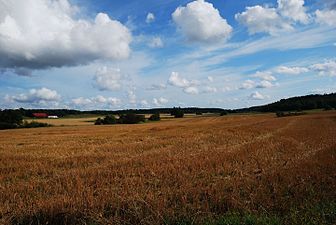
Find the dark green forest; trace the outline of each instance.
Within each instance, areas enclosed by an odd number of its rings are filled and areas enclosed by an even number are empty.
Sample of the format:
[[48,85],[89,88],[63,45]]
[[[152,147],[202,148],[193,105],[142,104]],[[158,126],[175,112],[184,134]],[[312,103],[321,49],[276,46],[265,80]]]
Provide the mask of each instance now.
[[261,106],[257,106],[243,109],[239,109],[238,111],[255,112],[266,112],[289,111],[299,111],[303,110],[322,109],[328,110],[336,108],[336,93],[329,94],[319,95],[317,94],[290,98],[286,99],[282,99],[279,101],[269,104]]

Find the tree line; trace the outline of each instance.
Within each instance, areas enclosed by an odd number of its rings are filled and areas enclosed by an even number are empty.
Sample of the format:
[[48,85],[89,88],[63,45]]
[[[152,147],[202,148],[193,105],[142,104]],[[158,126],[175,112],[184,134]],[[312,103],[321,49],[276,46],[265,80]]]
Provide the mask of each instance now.
[[22,110],[10,110],[6,109],[8,110],[0,110],[0,130],[6,129],[23,128],[27,128],[44,127],[51,126],[48,124],[35,121],[28,122],[23,120],[23,115]]
[[299,111],[306,110],[319,109],[330,110],[336,108],[336,93],[330,93],[332,94],[317,95],[310,95],[290,98],[281,100],[270,104],[240,109],[230,110],[219,108],[199,108],[195,107],[181,108],[180,107],[168,108],[140,109],[110,110],[101,110],[83,111],[68,109],[23,109],[23,108],[12,110],[8,109],[0,110],[0,129],[6,129],[28,127],[48,126],[46,124],[34,122],[28,123],[23,121],[23,117],[30,118],[34,118],[33,113],[45,113],[49,115],[55,115],[59,117],[78,115],[78,116],[86,114],[99,115],[119,115],[118,121],[116,118],[116,123],[134,123],[132,122],[138,123],[144,120],[140,114],[150,114],[154,115],[165,114],[170,114],[177,118],[181,118],[186,114],[192,114],[201,115],[205,113],[214,113],[224,115],[231,113],[265,112],[278,112],[278,115],[283,116],[280,112]]
[[142,109],[135,109],[113,110],[96,110],[84,111],[68,109],[22,109],[24,108],[19,109],[24,117],[34,118],[33,113],[45,113],[49,115],[56,115],[59,117],[88,114],[95,115],[109,115],[107,114],[121,115],[133,113],[136,114],[154,114],[158,113],[165,114],[170,114],[178,109],[182,111],[184,114],[209,113],[220,113],[224,111],[224,109],[218,108],[206,108],[190,107],[184,108],[176,107],[171,108],[164,108]]
[[[147,121],[147,120],[144,115],[140,114],[130,113],[128,113],[119,115],[119,119],[118,117],[117,119],[115,115],[108,115],[103,118],[99,118],[95,121],[95,125],[101,125],[120,124],[132,124],[143,123]],[[176,118],[182,118],[184,117],[184,113],[181,109],[177,108],[175,108],[171,111],[171,115],[175,117]],[[160,121],[161,119],[160,114],[161,113],[157,112],[153,114],[148,118],[148,121]]]
[[294,97],[286,99],[282,99],[279,101],[270,104],[241,109],[235,110],[238,112],[266,112],[297,111],[317,109],[321,109],[330,110],[336,108],[336,93],[327,94],[321,95],[318,94],[302,96],[298,97]]

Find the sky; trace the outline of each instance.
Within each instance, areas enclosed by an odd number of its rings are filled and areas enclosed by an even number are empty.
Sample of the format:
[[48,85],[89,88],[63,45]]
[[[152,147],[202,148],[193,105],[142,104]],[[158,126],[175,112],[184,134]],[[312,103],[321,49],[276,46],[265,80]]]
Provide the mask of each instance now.
[[179,107],[217,107],[231,109],[260,105],[295,96],[336,92],[336,0],[188,0],[43,0],[0,0],[0,108],[64,108],[84,110],[104,109],[109,110],[134,108]]

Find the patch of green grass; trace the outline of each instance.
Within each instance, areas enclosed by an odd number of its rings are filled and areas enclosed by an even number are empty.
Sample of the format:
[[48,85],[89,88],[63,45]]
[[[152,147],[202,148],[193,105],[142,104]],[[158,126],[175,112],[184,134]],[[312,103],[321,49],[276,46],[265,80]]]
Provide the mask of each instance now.
[[229,213],[224,216],[218,218],[209,222],[205,223],[205,225],[280,225],[282,224],[279,218],[274,216],[269,216],[263,215],[259,216],[251,214],[250,214]]
[[248,213],[242,213],[230,212],[212,219],[206,219],[202,221],[204,222],[197,220],[193,220],[189,218],[183,218],[172,220],[171,219],[165,220],[164,224],[169,225],[282,225],[282,224],[279,218],[275,216],[260,215],[256,215]]
[[323,203],[312,205],[309,207],[305,207],[304,209],[296,208],[292,208],[290,211],[289,215],[284,219],[284,223],[286,224],[297,225],[335,225],[336,223],[336,202],[323,202]]
[[[156,224],[175,225],[336,225],[336,202],[328,202],[323,202],[319,204],[307,204],[303,207],[293,208],[283,215],[269,214],[261,214],[230,212],[220,216],[211,219],[201,218],[190,218],[186,217],[174,218],[165,218],[164,221],[159,222]],[[34,215],[29,215],[25,217],[12,220],[12,225],[26,225],[51,224],[70,225],[74,224],[83,225],[100,225],[105,224],[86,215],[79,213],[58,213],[54,214],[42,213],[38,213]],[[143,218],[135,218],[135,221],[129,220],[130,224],[137,224],[136,221]],[[110,215],[103,215],[105,222]],[[146,224],[151,224],[148,220]]]
[[283,215],[271,214],[260,214],[229,212],[223,215],[210,219],[206,220],[202,222],[196,222],[190,219],[167,220],[165,224],[174,225],[196,225],[200,224],[205,225],[336,225],[336,202],[332,201],[326,201],[318,204],[308,203],[304,206],[290,209],[287,213]]

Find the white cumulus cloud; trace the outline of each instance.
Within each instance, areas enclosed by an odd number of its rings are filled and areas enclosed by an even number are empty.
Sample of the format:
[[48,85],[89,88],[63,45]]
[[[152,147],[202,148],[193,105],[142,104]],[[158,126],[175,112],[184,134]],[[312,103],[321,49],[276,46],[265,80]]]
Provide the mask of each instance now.
[[264,100],[266,97],[257,91],[253,93],[249,96],[249,99],[254,100]]
[[87,105],[92,104],[92,100],[88,98],[80,97],[78,98],[72,99],[72,103],[76,105],[83,106]]
[[155,21],[155,15],[152,13],[148,13],[146,17],[146,23],[151,23]]
[[282,32],[294,30],[292,26],[280,16],[275,8],[266,8],[258,5],[250,7],[247,7],[245,12],[239,13],[235,15],[236,20],[240,23],[246,26],[248,29],[249,34],[264,33],[268,33],[271,35],[277,35]]
[[207,78],[209,82],[213,82],[214,80],[214,78],[212,76],[208,76]]
[[309,72],[309,69],[304,67],[290,67],[284,66],[280,66],[275,69],[276,74],[277,73],[281,74],[296,75],[300,75],[298,74]]
[[246,80],[246,82],[245,80],[240,88],[241,89],[251,89],[255,87],[256,86],[256,82],[252,80]]
[[149,105],[149,104],[147,100],[141,100],[140,103],[141,106],[144,107],[148,107]]
[[61,97],[57,92],[57,91],[43,87],[39,89],[30,89],[28,93],[23,93],[18,95],[10,96],[7,95],[6,98],[7,101],[23,103],[35,103],[52,102],[56,102],[60,100],[62,98]]
[[324,76],[336,76],[336,60],[329,60],[322,63],[318,63],[311,66],[310,67],[311,70],[313,71],[318,72],[319,75]]
[[272,74],[272,72],[268,71],[262,71],[264,72],[258,71],[253,75],[251,76],[257,78],[258,78],[268,81],[276,81],[276,79]]
[[271,81],[264,80],[262,81],[258,84],[257,83],[256,88],[270,88],[276,86],[270,82]]
[[304,6],[304,0],[278,0],[278,9],[281,15],[292,20],[296,22],[301,22],[299,23],[307,24],[309,21],[309,17],[306,12],[306,8]]
[[99,95],[93,98],[91,98],[91,101],[96,104],[100,104],[98,103],[104,104],[108,104],[113,106],[118,105],[121,103],[121,100],[117,98],[113,97],[106,97]]
[[186,94],[190,94],[194,95],[199,93],[199,91],[197,87],[196,86],[200,85],[200,81],[196,80],[188,80],[182,77],[176,72],[172,72],[171,75],[168,80],[168,84],[169,84],[176,87],[183,88],[183,90]]
[[258,5],[250,7],[246,7],[246,10],[243,12],[235,15],[236,20],[247,27],[250,34],[263,33],[267,33],[271,35],[278,35],[281,33],[290,31],[294,30],[293,24],[297,23],[308,24],[310,19],[309,16],[306,12],[306,8],[304,6],[304,0],[278,0],[277,3],[278,4],[276,8],[265,7]]
[[128,94],[129,103],[132,104],[136,104],[137,102],[137,97],[134,91],[135,90],[130,90],[126,93]]
[[72,99],[72,103],[75,105],[80,106],[88,106],[99,107],[103,105],[114,106],[120,105],[121,104],[121,100],[117,98],[113,97],[106,97],[99,95],[95,97],[87,98],[81,97]]
[[227,22],[224,18],[222,18],[218,10],[214,8],[212,4],[207,2],[203,0],[197,0],[187,4],[185,7],[181,6],[176,9],[172,15],[173,20],[177,26],[189,41],[204,42],[208,42],[222,40],[229,38],[232,31],[232,28]]
[[53,67],[71,66],[90,63],[95,60],[104,59],[112,60],[128,58],[130,52],[130,45],[132,38],[130,31],[122,24],[118,21],[112,19],[106,14],[102,13],[98,13],[93,21],[79,18],[78,8],[71,5],[68,0],[12,0],[10,1],[0,1],[0,67],[7,69],[27,68],[30,69],[41,69]]
[[187,87],[182,90],[187,94],[195,95],[199,94],[199,91],[197,87],[196,87],[190,86],[192,87]]
[[169,76],[168,82],[170,85],[178,87],[183,88],[189,87],[191,85],[191,81],[187,80],[188,79],[183,78],[176,72],[172,72],[170,78]]
[[203,91],[203,93],[217,93],[217,91],[218,91],[216,87],[206,86]]
[[102,91],[106,90],[113,91],[117,91],[121,89],[122,85],[122,77],[120,69],[115,69],[106,67],[102,67],[97,70],[95,75],[94,78],[94,83],[95,87]]
[[167,85],[163,84],[152,84],[151,86],[146,89],[149,90],[154,90],[152,91],[157,90],[163,90],[167,88]]
[[156,106],[162,106],[168,103],[169,102],[168,99],[161,97],[160,98],[156,99],[158,98],[153,98],[153,104]]
[[321,24],[325,24],[331,26],[336,27],[336,10],[329,10],[325,9],[327,10],[316,10],[315,14],[316,18],[316,22],[320,23]]

